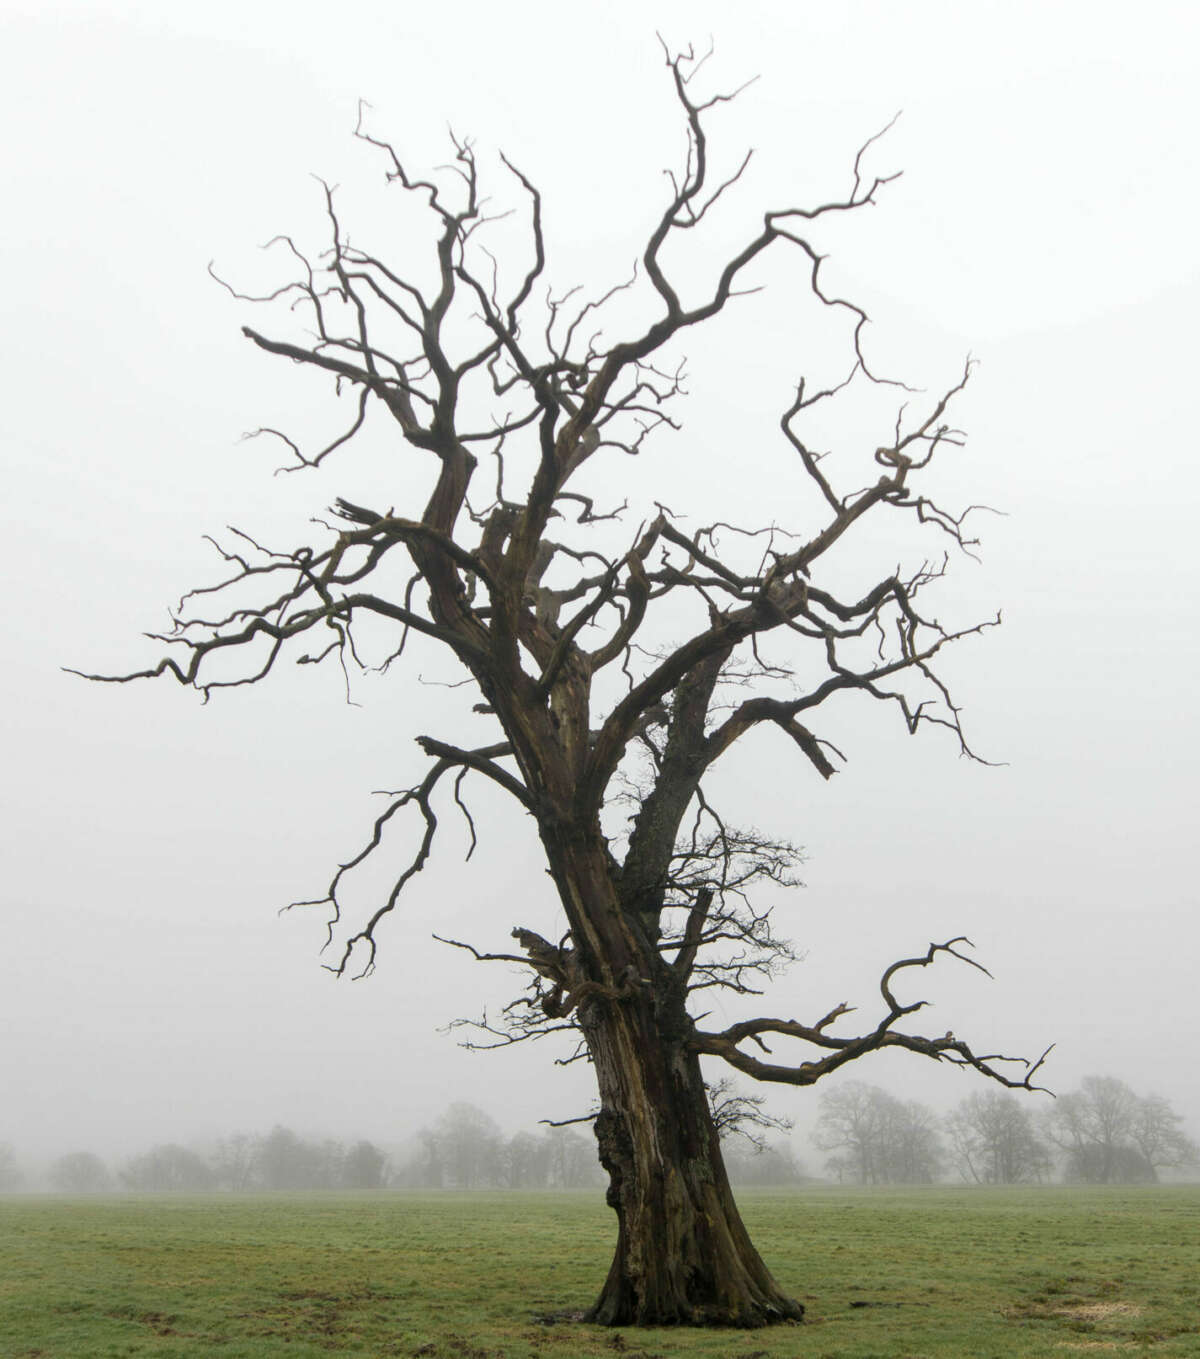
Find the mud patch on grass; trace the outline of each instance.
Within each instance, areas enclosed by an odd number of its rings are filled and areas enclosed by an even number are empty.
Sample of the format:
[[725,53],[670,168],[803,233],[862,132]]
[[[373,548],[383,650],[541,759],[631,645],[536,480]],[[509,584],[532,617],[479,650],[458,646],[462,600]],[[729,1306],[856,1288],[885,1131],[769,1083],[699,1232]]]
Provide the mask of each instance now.
[[104,1314],[116,1320],[136,1322],[151,1329],[156,1335],[167,1336],[179,1334],[174,1325],[180,1320],[178,1314],[169,1314],[156,1311],[148,1311],[129,1306],[109,1310]]
[[1039,1322],[1051,1329],[1075,1333],[1053,1341],[1053,1349],[1074,1353],[1142,1351],[1148,1342],[1160,1338],[1139,1335],[1132,1324],[1143,1314],[1142,1304],[1112,1296],[1120,1285],[1110,1280],[1094,1284],[1091,1297],[1069,1294],[1064,1296],[1053,1286],[1005,1310],[1006,1319],[1024,1323]]
[[250,1310],[232,1314],[248,1335],[278,1337],[287,1341],[306,1340],[335,1349],[350,1334],[357,1332],[368,1317],[376,1321],[380,1315],[390,1315],[394,1303],[399,1296],[395,1291],[365,1281],[349,1284],[341,1290],[296,1287],[278,1290],[274,1299]]
[[1061,1341],[1054,1348],[1071,1352],[1113,1352],[1144,1349],[1138,1342],[1129,1340],[1081,1340],[1077,1341]]
[[432,1359],[453,1356],[453,1359],[503,1359],[503,1352],[499,1350],[491,1350],[479,1347],[461,1336],[449,1335],[435,1341],[427,1342],[410,1351],[412,1355]]
[[1126,1301],[1097,1301],[1078,1304],[1062,1308],[1059,1314],[1070,1319],[1097,1322],[1107,1321],[1115,1317],[1135,1317],[1141,1315],[1142,1309],[1140,1305]]
[[175,1324],[179,1319],[177,1315],[157,1312],[145,1312],[138,1315],[136,1320],[149,1327],[157,1334],[162,1336],[177,1334]]
[[583,1310],[557,1310],[532,1314],[531,1320],[537,1325],[549,1327],[582,1322],[585,1314]]
[[1059,1299],[1034,1298],[1011,1306],[1004,1313],[1007,1319],[1056,1321],[1091,1326],[1119,1319],[1124,1320],[1141,1316],[1142,1307],[1136,1303],[1120,1300],[1093,1300],[1077,1298]]
[[605,1343],[611,1349],[621,1354],[627,1359],[666,1359],[666,1355],[652,1354],[642,1349],[631,1349],[624,1336],[620,1331],[615,1331]]

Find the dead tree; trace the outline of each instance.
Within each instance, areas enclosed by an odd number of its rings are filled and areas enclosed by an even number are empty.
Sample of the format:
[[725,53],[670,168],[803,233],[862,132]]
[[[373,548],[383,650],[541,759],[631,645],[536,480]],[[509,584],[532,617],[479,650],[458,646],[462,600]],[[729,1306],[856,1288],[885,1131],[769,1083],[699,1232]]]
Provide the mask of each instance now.
[[[826,289],[815,230],[874,203],[888,178],[865,171],[871,139],[853,161],[848,191],[815,206],[771,208],[735,252],[715,262],[701,291],[674,276],[671,255],[681,238],[703,238],[712,208],[742,177],[746,159],[721,178],[712,169],[706,123],[725,97],[694,94],[697,58],[689,51],[666,59],[688,144],[630,280],[586,300],[578,291],[544,295],[545,243],[541,192],[511,160],[499,158],[526,220],[528,254],[512,268],[491,255],[479,160],[470,141],[455,141],[452,166],[423,179],[360,121],[356,135],[378,151],[393,189],[426,214],[432,281],[350,243],[327,188],[328,249],[315,260],[281,237],[298,264],[296,281],[257,302],[288,304],[313,333],[243,331],[257,349],[329,377],[354,408],[343,434],[317,449],[274,430],[296,469],[323,464],[378,416],[434,482],[423,509],[391,506],[393,486],[373,508],[340,500],[315,544],[277,552],[243,535],[223,549],[227,576],[182,600],[161,662],[118,681],[167,675],[203,694],[264,680],[284,658],[366,665],[372,639],[392,665],[417,633],[456,660],[497,730],[482,745],[420,735],[428,771],[388,803],[360,851],[336,872],[325,896],[338,973],[372,970],[385,919],[431,852],[441,799],[461,800],[468,780],[490,780],[532,816],[566,921],[557,943],[518,926],[512,953],[471,952],[529,965],[530,990],[492,1030],[505,1043],[559,1028],[575,1029],[595,1072],[601,1102],[594,1129],[619,1225],[615,1259],[590,1318],[603,1324],[766,1324],[803,1315],[754,1250],[730,1194],[701,1072],[701,1057],[718,1058],[754,1080],[805,1086],[873,1051],[897,1047],[1027,1088],[1040,1064],[979,1052],[958,1037],[923,1035],[909,1023],[922,1007],[900,985],[943,956],[971,963],[955,938],[885,967],[878,1017],[851,1031],[848,1003],[808,1020],[761,1016],[714,1029],[695,1017],[688,998],[713,987],[750,995],[791,956],[757,890],[791,882],[797,854],[788,843],[732,826],[709,797],[718,762],[748,732],[776,732],[786,758],[828,780],[842,756],[821,733],[821,706],[847,696],[891,706],[910,731],[940,727],[970,756],[958,709],[935,667],[943,649],[999,620],[947,627],[923,606],[951,554],[972,547],[964,522],[921,489],[927,468],[963,443],[946,415],[970,370],[931,400],[873,373],[864,351],[865,311]],[[674,419],[682,384],[673,345],[718,316],[779,251],[798,252],[808,287],[846,346],[839,380],[798,382],[778,421],[792,467],[788,498],[810,492],[810,522],[692,525],[660,503],[629,532],[626,508],[600,505],[591,469],[639,452]],[[939,546],[928,559],[846,591],[826,571],[829,555],[886,515],[903,516]],[[863,453],[839,449],[840,473],[804,433],[809,416],[859,389],[896,395],[885,429]],[[343,883],[407,813],[417,817],[417,849],[369,918],[343,924]],[[648,319],[614,339],[606,330],[615,305],[627,317],[633,300]],[[799,1057],[773,1057],[768,1042],[801,1048]],[[626,824],[614,825],[613,806],[632,811]],[[748,476],[753,450],[737,451]]]

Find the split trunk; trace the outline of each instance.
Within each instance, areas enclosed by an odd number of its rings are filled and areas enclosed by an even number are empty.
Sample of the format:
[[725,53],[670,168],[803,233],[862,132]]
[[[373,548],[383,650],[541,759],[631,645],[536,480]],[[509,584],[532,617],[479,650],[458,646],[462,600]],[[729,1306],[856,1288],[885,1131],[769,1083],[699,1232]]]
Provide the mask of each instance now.
[[600,1159],[609,1177],[607,1201],[618,1217],[617,1245],[606,1283],[587,1320],[609,1326],[716,1325],[752,1327],[802,1319],[804,1307],[781,1291],[750,1240],[729,1185],[697,1055],[691,1043],[693,1025],[686,1008],[686,981],[649,940],[637,914],[622,909],[601,839],[565,845],[543,830],[557,884],[574,927],[575,963],[583,980],[577,1016],[596,1073],[601,1105],[594,1127]]
[[610,1178],[607,1201],[618,1217],[618,1240],[609,1276],[587,1319],[605,1325],[720,1325],[755,1327],[803,1317],[803,1307],[782,1292],[753,1246],[732,1196],[697,1057],[687,1046],[689,1024],[680,996],[661,983],[617,1003],[592,1002],[580,1017],[596,1070],[602,1106],[594,1127],[601,1161]]

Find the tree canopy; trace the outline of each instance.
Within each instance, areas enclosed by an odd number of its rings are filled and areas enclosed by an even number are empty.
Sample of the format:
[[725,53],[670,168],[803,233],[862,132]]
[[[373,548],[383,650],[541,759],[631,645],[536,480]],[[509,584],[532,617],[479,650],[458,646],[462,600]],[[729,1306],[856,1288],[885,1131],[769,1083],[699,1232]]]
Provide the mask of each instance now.
[[[910,732],[940,730],[973,759],[958,705],[937,667],[944,650],[997,624],[998,617],[943,622],[935,596],[955,554],[974,551],[970,510],[945,507],[929,485],[931,470],[965,443],[948,412],[970,378],[969,362],[932,398],[873,368],[866,348],[866,310],[828,287],[817,232],[873,206],[894,175],[869,169],[877,137],[860,147],[842,190],[811,206],[769,206],[734,248],[694,267],[750,157],[714,162],[707,125],[730,95],[696,93],[703,55],[665,54],[687,145],[627,278],[586,288],[548,280],[548,237],[541,191],[506,153],[487,161],[469,139],[453,138],[451,165],[423,176],[361,116],[356,136],[376,151],[407,220],[423,224],[425,257],[393,259],[357,244],[326,185],[327,248],[315,258],[286,235],[275,242],[296,264],[293,281],[258,296],[226,284],[236,297],[275,309],[272,326],[242,328],[255,349],[327,378],[353,409],[341,434],[320,444],[271,428],[295,471],[324,465],[380,416],[395,437],[396,471],[370,506],[339,497],[313,543],[277,549],[238,529],[219,546],[226,576],[183,596],[158,663],[114,680],[168,676],[204,695],[264,681],[282,661],[391,670],[417,637],[452,657],[476,701],[462,728],[487,721],[485,740],[420,734],[426,772],[391,796],[359,849],[337,868],[324,895],[334,972],[364,976],[377,964],[387,917],[428,862],[447,801],[475,828],[464,789],[479,778],[504,791],[533,819],[565,918],[557,942],[515,922],[512,952],[447,938],[479,959],[523,964],[529,989],[483,1030],[500,1045],[569,1030],[596,1071],[601,1099],[594,1127],[621,1233],[611,1275],[591,1316],[609,1324],[716,1321],[755,1324],[801,1315],[755,1254],[730,1198],[699,1062],[704,1055],[758,1080],[805,1086],[876,1049],[901,1048],[1026,1088],[1041,1065],[922,1031],[904,987],[913,972],[951,957],[980,969],[963,937],[937,942],[882,968],[877,1016],[848,1031],[849,1002],[807,1019],[767,1015],[714,1024],[703,992],[755,995],[795,954],[771,919],[778,890],[794,883],[799,852],[789,838],[736,824],[714,791],[722,757],[753,733],[777,736],[789,788],[804,770],[826,781],[846,759],[823,730],[824,712],[848,698],[886,705]],[[626,459],[650,456],[659,436],[684,431],[685,368],[677,346],[767,279],[766,265],[787,251],[800,265],[807,298],[829,321],[817,374],[797,375],[775,427],[791,462],[765,480],[759,520],[695,522],[680,506],[689,486],[671,483],[637,506],[623,494]],[[346,882],[412,815],[416,846],[363,918],[348,912]],[[885,401],[887,418],[845,447],[821,448],[819,416],[858,394]],[[880,567],[858,548],[888,516],[913,534],[908,565]],[[721,452],[717,476],[755,479],[765,462],[753,444]],[[768,1043],[794,1040],[803,1055],[778,1060]]]

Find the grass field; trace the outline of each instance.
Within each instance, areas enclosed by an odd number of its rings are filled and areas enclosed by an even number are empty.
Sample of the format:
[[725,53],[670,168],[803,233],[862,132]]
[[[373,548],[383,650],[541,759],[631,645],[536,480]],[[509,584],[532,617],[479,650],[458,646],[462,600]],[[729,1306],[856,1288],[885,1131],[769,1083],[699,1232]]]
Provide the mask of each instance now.
[[108,1356],[417,1356],[427,1359],[564,1359],[580,1356],[673,1359],[677,1356],[981,1359],[1142,1351],[1158,1356],[1200,1355],[1200,1187],[899,1191],[820,1188],[740,1196],[753,1236],[776,1275],[809,1309],[806,1325],[751,1332],[605,1331],[561,1319],[589,1304],[608,1264],[614,1223],[599,1194],[176,1197],[12,1198],[0,1200],[0,1353],[7,1359],[104,1359]]

